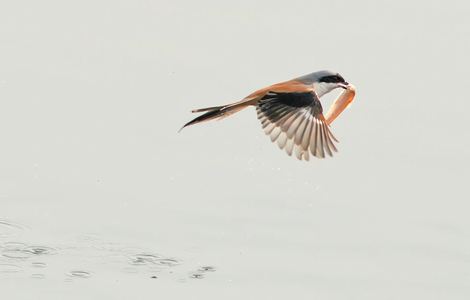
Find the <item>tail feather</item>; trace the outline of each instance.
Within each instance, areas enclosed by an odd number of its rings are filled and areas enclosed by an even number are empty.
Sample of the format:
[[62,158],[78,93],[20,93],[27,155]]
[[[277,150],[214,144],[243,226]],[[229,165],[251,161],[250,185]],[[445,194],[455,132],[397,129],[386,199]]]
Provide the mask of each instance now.
[[225,106],[216,106],[214,107],[210,107],[198,109],[195,109],[190,112],[194,113],[203,112],[217,110],[215,109],[220,109],[224,107]]
[[211,120],[216,119],[223,116],[223,113],[221,108],[217,108],[212,110],[211,110],[195,118],[184,125],[183,126],[180,130],[180,131],[186,127],[192,125],[203,122]]
[[212,120],[220,119],[224,118],[241,110],[248,106],[245,104],[241,105],[240,103],[236,105],[230,105],[222,106],[207,108],[193,110],[192,112],[205,112],[205,113],[195,118],[189,122],[184,125],[179,131],[180,131],[186,127],[195,124]]

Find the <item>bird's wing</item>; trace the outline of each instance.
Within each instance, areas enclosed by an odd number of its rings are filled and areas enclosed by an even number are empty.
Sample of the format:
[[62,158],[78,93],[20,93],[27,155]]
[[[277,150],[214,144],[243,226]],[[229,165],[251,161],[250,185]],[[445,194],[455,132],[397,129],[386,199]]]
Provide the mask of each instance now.
[[[289,93],[290,92],[308,92],[313,91],[313,88],[299,81],[295,80],[289,80],[289,81],[278,83],[258,90],[252,93],[241,100],[237,102],[224,106],[227,107],[233,107],[235,106],[240,107],[244,107],[252,105],[257,105],[257,102],[265,96],[269,92]],[[205,109],[194,110],[193,112],[198,112],[212,109],[213,108],[209,108]]]
[[266,134],[269,135],[272,141],[277,143],[280,148],[285,150],[290,156],[294,152],[297,158],[308,160],[310,155],[323,159],[326,155],[332,156],[334,152],[338,152],[334,142],[338,142],[331,132],[322,113],[323,109],[317,95],[311,90],[300,91],[298,90],[290,90],[273,89],[266,92],[262,98],[257,101],[257,113]]
[[254,102],[259,100],[265,96],[269,92],[289,93],[290,92],[308,92],[313,91],[312,86],[308,86],[301,82],[296,80],[290,80],[288,81],[279,83],[263,88],[252,93],[243,99],[242,101],[250,101]]

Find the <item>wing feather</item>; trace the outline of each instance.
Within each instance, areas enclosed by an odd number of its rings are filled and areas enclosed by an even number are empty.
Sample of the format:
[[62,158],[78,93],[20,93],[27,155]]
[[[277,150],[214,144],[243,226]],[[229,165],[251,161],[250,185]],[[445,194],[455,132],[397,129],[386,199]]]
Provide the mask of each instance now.
[[258,117],[261,122],[265,133],[270,136],[272,142],[276,142],[280,149],[284,149],[290,157],[293,153],[300,160],[309,160],[310,155],[323,159],[326,155],[331,156],[337,151],[335,144],[337,141],[331,132],[322,113],[321,105],[315,94],[311,92],[301,93],[279,93],[268,91],[265,95],[257,104],[257,109]]
[[292,155],[294,148],[294,140],[292,139],[288,139],[286,144],[285,149],[286,153],[290,156],[292,156]]
[[323,123],[321,124],[322,138],[324,142],[324,147],[326,154],[330,155],[328,156],[333,156],[332,151],[330,148],[329,140],[327,136],[327,133],[325,128],[325,124]]

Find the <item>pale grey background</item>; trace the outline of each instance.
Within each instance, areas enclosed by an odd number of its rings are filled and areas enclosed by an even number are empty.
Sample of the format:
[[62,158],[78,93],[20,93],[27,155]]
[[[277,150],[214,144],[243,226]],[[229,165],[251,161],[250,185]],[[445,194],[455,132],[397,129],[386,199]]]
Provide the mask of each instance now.
[[[469,143],[469,100],[470,6],[466,1],[125,1],[4,1],[0,3],[0,246],[0,289],[10,299],[287,299],[470,299]],[[300,162],[282,153],[264,136],[253,108],[220,122],[190,128],[177,135],[178,128],[192,117],[190,109],[236,101],[258,88],[324,68],[335,70],[358,87],[356,102],[332,125],[340,142],[340,153],[333,159]],[[178,260],[178,266],[156,268],[153,261],[135,265],[128,257],[142,252],[158,254]],[[12,258],[7,255],[19,245],[36,246],[54,250],[49,254]],[[69,275],[74,269],[91,273],[87,279]],[[216,272],[196,272],[202,266],[215,266]],[[191,279],[194,273],[204,273],[202,279]],[[46,264],[41,268],[32,267],[37,262]]]

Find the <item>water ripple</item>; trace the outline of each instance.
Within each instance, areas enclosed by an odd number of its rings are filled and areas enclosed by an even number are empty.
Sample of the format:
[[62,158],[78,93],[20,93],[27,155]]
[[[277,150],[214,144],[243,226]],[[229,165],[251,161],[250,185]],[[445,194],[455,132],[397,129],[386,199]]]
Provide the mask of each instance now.
[[32,273],[31,278],[38,279],[44,279],[45,277],[45,275],[44,274],[36,273],[34,274],[33,275]]
[[73,270],[69,272],[68,271],[67,275],[73,278],[79,278],[86,279],[91,277],[91,273],[86,271],[78,270]]
[[212,266],[203,266],[197,270],[200,272],[215,272],[216,270],[216,268]]
[[32,262],[31,265],[32,267],[37,268],[43,268],[47,267],[47,264],[42,262]]
[[195,279],[202,279],[204,278],[204,274],[202,273],[192,273],[191,275],[190,273],[190,278]]
[[54,248],[46,246],[35,246],[29,245],[22,243],[12,242],[8,242],[10,243],[6,243],[2,246],[1,255],[6,258],[24,260],[35,256],[52,255],[58,251]]
[[0,263],[0,273],[15,273],[20,272],[23,270],[20,266],[13,264],[4,263]]
[[212,266],[201,266],[197,271],[193,272],[189,275],[190,278],[195,279],[203,279],[208,272],[215,272],[216,270],[216,268]]
[[170,267],[175,266],[179,264],[179,261],[173,258],[165,258],[155,254],[147,253],[137,253],[139,254],[131,255],[129,256],[130,262],[130,264],[139,266],[144,265],[155,265],[168,266]]
[[9,237],[18,233],[18,231],[24,230],[24,226],[4,219],[0,219],[0,238],[4,238]]

